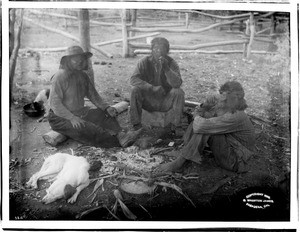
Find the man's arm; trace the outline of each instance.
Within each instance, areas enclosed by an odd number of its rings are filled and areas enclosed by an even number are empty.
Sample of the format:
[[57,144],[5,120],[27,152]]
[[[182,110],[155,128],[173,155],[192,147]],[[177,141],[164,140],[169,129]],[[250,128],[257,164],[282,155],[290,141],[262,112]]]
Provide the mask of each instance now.
[[247,115],[242,111],[238,111],[234,113],[227,113],[221,116],[210,118],[207,119],[200,116],[196,116],[194,119],[193,123],[193,127],[194,133],[209,134],[221,134],[230,133],[238,131],[241,126],[246,118],[247,118]]
[[169,65],[164,62],[164,64],[163,66],[167,81],[172,87],[173,88],[178,88],[182,85],[182,81],[179,67],[176,61],[172,59]]
[[146,65],[147,59],[146,57],[142,59],[138,62],[138,63],[130,79],[130,84],[133,86],[141,86],[150,88],[153,86],[147,82],[143,80],[144,73],[146,70]]
[[66,83],[65,82],[64,74],[62,73],[58,73],[53,77],[53,81],[50,93],[49,101],[50,103],[50,107],[57,116],[64,118],[68,120],[69,120],[73,119],[74,115],[64,106],[63,101],[63,97],[64,87]]
[[96,107],[101,109],[104,110],[109,107],[109,104],[104,101],[100,96],[93,85],[92,84],[88,76],[87,77],[88,87],[88,91],[87,96]]

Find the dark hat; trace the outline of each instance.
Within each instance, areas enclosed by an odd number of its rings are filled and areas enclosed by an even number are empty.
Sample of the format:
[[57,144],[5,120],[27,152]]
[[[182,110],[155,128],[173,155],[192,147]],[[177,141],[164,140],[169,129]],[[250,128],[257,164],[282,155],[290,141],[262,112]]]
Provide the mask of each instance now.
[[94,55],[90,52],[84,52],[82,48],[79,46],[74,45],[76,46],[71,46],[67,48],[67,52],[66,52],[67,54],[62,57],[60,62],[61,64],[65,62],[63,61],[68,57],[76,56],[77,55],[82,55],[87,57],[85,58],[89,58],[93,56]]

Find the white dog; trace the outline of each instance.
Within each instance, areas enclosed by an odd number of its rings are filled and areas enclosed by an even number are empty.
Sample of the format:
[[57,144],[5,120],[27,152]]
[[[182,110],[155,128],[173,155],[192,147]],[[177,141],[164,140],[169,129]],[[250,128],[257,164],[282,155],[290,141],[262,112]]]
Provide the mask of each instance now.
[[46,205],[57,200],[65,196],[66,186],[76,188],[76,191],[68,200],[69,203],[75,203],[80,192],[89,185],[89,175],[88,171],[90,166],[87,160],[83,157],[79,157],[71,155],[64,153],[57,153],[52,155],[45,159],[44,163],[40,171],[34,174],[26,184],[29,187],[37,188],[37,181],[40,179],[49,179],[54,182],[51,185],[46,191],[47,193],[42,200]]

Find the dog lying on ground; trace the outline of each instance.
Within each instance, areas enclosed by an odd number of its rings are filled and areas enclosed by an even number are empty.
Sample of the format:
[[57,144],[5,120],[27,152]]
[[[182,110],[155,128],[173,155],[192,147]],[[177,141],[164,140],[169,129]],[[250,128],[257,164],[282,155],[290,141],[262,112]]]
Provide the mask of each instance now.
[[[42,200],[43,203],[48,204],[57,200],[65,197],[68,203],[72,203],[76,202],[77,198],[81,191],[89,185],[89,173],[88,173],[90,166],[87,160],[83,157],[79,157],[71,155],[64,153],[57,153],[52,155],[45,159],[44,163],[41,168],[39,172],[35,173],[26,184],[28,188],[29,187],[38,188],[37,181],[43,179],[47,179],[51,181],[54,181],[51,185],[46,191],[47,193]],[[73,191],[70,195],[70,192],[73,188]]]

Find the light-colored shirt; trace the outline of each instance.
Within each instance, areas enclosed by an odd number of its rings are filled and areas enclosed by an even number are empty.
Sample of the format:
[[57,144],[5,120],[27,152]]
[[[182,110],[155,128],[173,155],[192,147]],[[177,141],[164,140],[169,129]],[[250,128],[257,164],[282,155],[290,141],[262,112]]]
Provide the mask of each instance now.
[[52,77],[52,85],[49,98],[50,102],[50,107],[57,116],[70,120],[75,116],[73,115],[79,116],[83,114],[87,109],[84,104],[84,98],[86,97],[98,108],[105,110],[109,106],[100,96],[91,82],[87,74],[82,71],[68,71],[61,69]]

